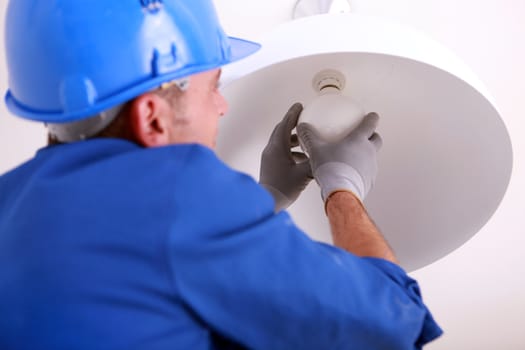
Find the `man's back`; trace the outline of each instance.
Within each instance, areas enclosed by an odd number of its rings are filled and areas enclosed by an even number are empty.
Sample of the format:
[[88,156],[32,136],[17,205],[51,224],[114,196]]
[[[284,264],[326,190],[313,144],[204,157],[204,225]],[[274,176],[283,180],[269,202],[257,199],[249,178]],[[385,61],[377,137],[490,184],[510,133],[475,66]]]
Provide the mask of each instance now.
[[112,139],[97,140],[45,148],[31,161],[0,178],[0,331],[0,349],[202,349],[244,346],[256,349],[417,349],[441,332],[421,300],[417,284],[396,265],[382,259],[358,257],[331,246],[314,242],[296,227],[285,212],[273,214],[274,203],[269,194],[247,176],[233,171],[220,162],[210,149],[195,144],[145,149],[127,141]]
[[[0,349],[103,349],[132,348],[163,349],[176,347],[189,349],[208,348],[212,335],[186,307],[174,291],[170,267],[167,261],[166,239],[170,227],[166,217],[176,217],[178,211],[174,193],[179,175],[184,176],[183,168],[192,150],[192,146],[158,150],[143,150],[126,141],[100,140],[73,145],[53,147],[39,151],[35,159],[0,178],[0,304]],[[171,162],[167,163],[166,153],[171,153]]]

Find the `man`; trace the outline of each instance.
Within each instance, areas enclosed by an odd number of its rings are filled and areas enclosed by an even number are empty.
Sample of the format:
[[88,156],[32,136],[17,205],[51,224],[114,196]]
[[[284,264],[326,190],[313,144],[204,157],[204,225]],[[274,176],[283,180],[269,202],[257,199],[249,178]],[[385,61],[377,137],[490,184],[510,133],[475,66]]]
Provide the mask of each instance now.
[[[417,284],[398,267],[394,255],[367,215],[361,202],[371,187],[376,173],[376,153],[382,141],[375,132],[378,116],[370,113],[359,127],[339,143],[324,143],[309,124],[296,127],[310,157],[290,153],[298,138],[291,135],[302,107],[295,104],[276,128],[262,156],[261,185],[224,165],[213,153],[219,117],[226,113],[228,105],[218,90],[221,66],[255,52],[259,45],[224,36],[210,0],[124,1],[120,0],[52,1],[13,0],[9,4],[6,21],[6,54],[10,78],[6,104],[15,115],[47,123],[51,145],[40,150],[34,158],[0,178],[0,349],[198,349],[221,348],[283,349],[418,349],[442,333],[421,300]],[[320,186],[337,248],[311,241],[282,210],[297,198],[313,175]]]

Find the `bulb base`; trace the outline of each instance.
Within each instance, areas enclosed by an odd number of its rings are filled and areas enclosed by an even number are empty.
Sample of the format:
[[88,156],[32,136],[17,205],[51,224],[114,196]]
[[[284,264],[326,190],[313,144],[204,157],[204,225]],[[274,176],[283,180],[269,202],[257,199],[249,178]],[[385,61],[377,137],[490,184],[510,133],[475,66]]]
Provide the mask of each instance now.
[[322,94],[325,89],[330,88],[334,88],[340,91],[344,90],[346,83],[346,79],[344,75],[339,71],[331,69],[327,69],[322,71],[321,71],[314,76],[312,83],[313,88],[317,93]]

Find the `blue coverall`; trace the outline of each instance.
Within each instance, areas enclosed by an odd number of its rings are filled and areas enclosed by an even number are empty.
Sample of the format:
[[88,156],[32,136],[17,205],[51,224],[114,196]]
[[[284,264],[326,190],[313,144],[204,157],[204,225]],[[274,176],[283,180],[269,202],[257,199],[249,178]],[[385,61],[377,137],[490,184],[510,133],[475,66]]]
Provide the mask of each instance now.
[[381,259],[360,258],[334,247],[313,241],[296,226],[286,212],[274,213],[272,197],[250,177],[230,169],[209,149],[194,144],[145,149],[127,141],[115,139],[97,139],[66,145],[50,146],[39,151],[33,159],[0,177],[0,349],[90,349],[202,349],[247,347],[253,349],[417,349],[442,333],[422,301],[417,284],[399,267]]

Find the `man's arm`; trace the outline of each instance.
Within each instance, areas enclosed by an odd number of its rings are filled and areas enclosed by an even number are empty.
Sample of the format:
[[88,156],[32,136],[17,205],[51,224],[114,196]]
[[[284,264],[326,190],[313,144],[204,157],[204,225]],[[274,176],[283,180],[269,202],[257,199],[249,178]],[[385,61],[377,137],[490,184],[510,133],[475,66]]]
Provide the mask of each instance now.
[[328,142],[324,140],[314,127],[308,124],[301,124],[297,127],[299,135],[309,156],[314,176],[321,189],[321,194],[330,223],[334,244],[339,247],[360,257],[372,257],[381,258],[397,264],[397,259],[380,232],[367,214],[362,202],[372,187],[377,173],[377,153],[383,143],[380,137],[375,131],[379,120],[378,115],[370,112],[357,127],[341,140],[334,142]]
[[381,258],[397,264],[399,263],[390,247],[367,213],[361,202],[350,192],[340,191],[332,194],[327,200],[326,209],[331,228],[334,245],[358,256],[365,257],[372,257]]

